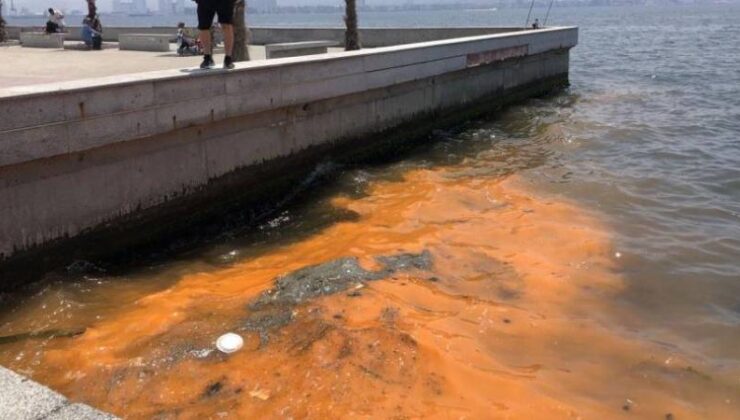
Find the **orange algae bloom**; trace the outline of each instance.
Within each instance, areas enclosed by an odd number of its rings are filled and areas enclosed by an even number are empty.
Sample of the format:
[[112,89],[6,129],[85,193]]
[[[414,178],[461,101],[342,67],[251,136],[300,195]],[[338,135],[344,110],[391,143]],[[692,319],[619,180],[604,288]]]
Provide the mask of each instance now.
[[[338,223],[300,241],[277,246],[218,270],[189,267],[167,288],[136,300],[134,305],[118,307],[78,337],[63,340],[46,350],[33,376],[72,398],[128,418],[332,418],[336,417],[453,418],[617,418],[628,412],[651,418],[732,418],[738,411],[738,385],[719,377],[710,379],[687,355],[678,354],[610,326],[609,317],[626,316],[610,303],[625,287],[616,270],[608,228],[590,213],[569,202],[534,191],[523,178],[495,179],[457,176],[453,171],[436,169],[409,171],[400,182],[377,182],[363,198],[336,197],[331,204],[359,215],[356,220]],[[412,266],[283,306],[268,307],[262,319],[253,318],[254,304],[279,276],[342,258],[355,257],[366,272],[383,273],[383,263],[378,257],[426,252],[431,256],[431,266]],[[246,341],[243,349],[229,356],[213,351],[214,341],[222,332],[240,330]],[[250,319],[263,327],[245,328]]]

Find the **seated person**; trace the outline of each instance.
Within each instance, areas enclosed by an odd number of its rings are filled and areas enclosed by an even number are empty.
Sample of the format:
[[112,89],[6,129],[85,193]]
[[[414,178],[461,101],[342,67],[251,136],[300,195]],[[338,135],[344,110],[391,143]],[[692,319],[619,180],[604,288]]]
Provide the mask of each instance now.
[[193,43],[195,38],[190,30],[186,28],[186,26],[184,22],[179,22],[177,26],[177,38],[186,42],[189,44]]
[[101,34],[102,34],[103,30],[102,24],[98,15],[97,14],[90,16],[89,14],[88,17],[90,19],[91,25],[90,25],[92,29]]
[[102,36],[101,32],[97,31],[94,27],[93,19],[89,17],[85,17],[82,24],[81,31],[81,37],[85,44],[87,46],[91,48],[99,47],[100,42],[99,41]]
[[64,21],[64,15],[60,11],[53,8],[48,9],[49,14],[49,18],[46,24],[45,33],[52,33],[63,32],[65,24]]
[[177,28],[177,37],[178,55],[184,55],[188,54],[197,55],[198,53],[198,44],[197,40],[191,31],[186,28],[184,22],[179,22]]

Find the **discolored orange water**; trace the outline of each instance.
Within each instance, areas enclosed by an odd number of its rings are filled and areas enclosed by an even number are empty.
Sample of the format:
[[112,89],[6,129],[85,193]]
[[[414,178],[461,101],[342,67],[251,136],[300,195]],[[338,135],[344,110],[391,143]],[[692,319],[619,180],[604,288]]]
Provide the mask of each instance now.
[[[20,371],[72,398],[128,418],[326,418],[347,417],[422,418],[618,418],[636,414],[642,418],[739,418],[740,384],[731,372],[717,371],[702,359],[614,325],[611,319],[631,317],[610,302],[626,288],[608,226],[594,213],[531,186],[526,176],[478,176],[454,166],[403,170],[399,178],[374,180],[363,195],[337,194],[330,199],[332,207],[355,216],[296,240],[257,244],[225,254],[234,260],[217,268],[196,259],[141,273],[126,281],[88,278],[92,297],[80,298],[66,286],[41,293],[13,314],[3,333],[34,329],[35,322],[61,329],[84,325],[87,331],[71,338],[27,339],[0,346],[0,363]],[[378,269],[376,257],[426,251],[432,255],[432,268],[398,272],[383,279],[361,283],[342,293],[320,297],[292,308],[294,321],[270,331],[268,341],[242,328],[250,312],[248,305],[278,277],[302,268],[349,256],[357,257],[365,269]],[[243,350],[228,356],[213,350],[215,338],[228,331],[240,331],[247,341]],[[65,302],[49,316],[52,302]]]

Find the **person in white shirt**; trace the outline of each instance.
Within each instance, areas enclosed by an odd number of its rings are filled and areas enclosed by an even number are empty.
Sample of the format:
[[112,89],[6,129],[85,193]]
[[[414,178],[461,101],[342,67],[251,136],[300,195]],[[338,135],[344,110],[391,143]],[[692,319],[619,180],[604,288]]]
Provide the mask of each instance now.
[[63,32],[65,25],[64,20],[64,16],[59,10],[52,8],[48,9],[49,14],[49,18],[46,24],[46,33],[50,33]]

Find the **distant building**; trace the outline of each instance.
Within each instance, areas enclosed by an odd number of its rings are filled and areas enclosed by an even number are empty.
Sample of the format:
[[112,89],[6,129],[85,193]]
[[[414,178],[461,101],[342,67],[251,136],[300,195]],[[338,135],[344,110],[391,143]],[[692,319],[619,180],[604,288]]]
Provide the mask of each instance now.
[[146,14],[149,12],[147,7],[146,0],[131,0],[127,1],[117,0],[113,0],[113,13],[128,14]]
[[185,0],[176,0],[174,4],[174,10],[175,14],[181,15],[185,13]]
[[174,10],[174,8],[173,4],[171,0],[159,0],[158,3],[158,13],[161,15],[168,15],[173,14]]
[[277,0],[247,0],[247,8],[255,10],[261,12],[267,12],[277,10],[278,6]]

